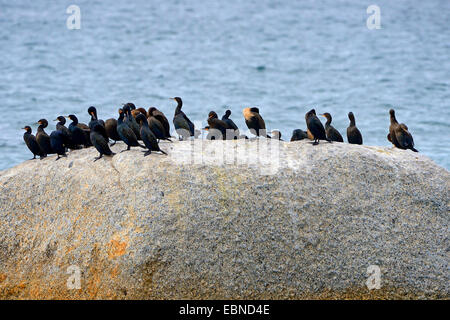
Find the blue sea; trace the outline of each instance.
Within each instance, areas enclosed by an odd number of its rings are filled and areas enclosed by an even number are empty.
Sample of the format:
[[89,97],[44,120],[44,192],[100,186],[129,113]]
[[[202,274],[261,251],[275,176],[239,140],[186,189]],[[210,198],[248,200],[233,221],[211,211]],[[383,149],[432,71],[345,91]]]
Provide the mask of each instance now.
[[[344,135],[348,122],[347,113],[352,110],[366,145],[388,146],[389,108],[395,108],[398,120],[407,124],[414,137],[417,149],[445,168],[450,168],[450,0],[412,1],[333,1],[207,0],[185,1],[178,0],[60,1],[1,1],[0,16],[0,93],[0,169],[10,168],[32,156],[23,142],[23,126],[31,125],[35,133],[37,119],[44,118],[50,120],[49,133],[54,129],[54,119],[59,115],[77,114],[82,122],[88,123],[87,107],[97,106],[100,118],[117,117],[117,110],[123,103],[133,102],[139,107],[157,106],[171,119],[176,104],[168,97],[179,96],[184,100],[183,110],[192,120],[205,121],[210,110],[215,110],[221,116],[228,107],[233,111],[231,118],[241,127],[245,128],[241,109],[250,106],[258,106],[268,128],[281,130],[284,138],[289,139],[293,129],[306,127],[304,115],[310,108],[333,114],[333,125]],[[368,29],[366,21],[370,15],[365,11],[372,3],[380,7],[380,29]],[[67,21],[70,15],[66,11],[71,4],[80,7],[80,29],[68,30]]]

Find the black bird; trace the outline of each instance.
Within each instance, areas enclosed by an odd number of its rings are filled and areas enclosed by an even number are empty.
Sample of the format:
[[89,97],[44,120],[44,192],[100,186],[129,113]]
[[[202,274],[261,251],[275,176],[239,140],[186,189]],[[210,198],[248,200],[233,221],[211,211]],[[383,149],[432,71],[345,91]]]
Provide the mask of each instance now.
[[72,114],[66,117],[67,118],[69,119],[73,122],[70,123],[68,128],[71,133],[72,140],[73,144],[78,145],[85,145],[83,146],[88,147],[91,145],[89,135],[89,127],[88,129],[84,129],[80,128],[79,124],[78,119],[75,115]]
[[[125,113],[126,117],[125,121],[127,125],[131,128],[135,135],[137,139],[137,140],[141,140],[140,133],[139,125],[137,123],[136,119],[132,116],[131,111],[131,110],[135,110],[135,106],[131,103],[126,103],[123,108],[123,112]],[[133,108],[134,106],[134,109],[131,108]]]
[[36,137],[32,134],[32,130],[30,126],[26,126],[23,128],[25,131],[23,138],[27,146],[34,156],[31,160],[36,159],[36,155],[40,156],[40,159],[42,159],[46,156],[44,152],[42,151],[37,142]]
[[348,128],[347,129],[347,135],[348,143],[353,144],[358,144],[362,145],[363,141],[362,135],[356,126],[355,122],[355,118],[352,112],[349,112],[348,116],[350,120],[350,123]]
[[66,147],[64,143],[65,137],[63,132],[59,130],[56,130],[50,133],[50,142],[52,149],[57,155],[56,161],[57,160],[58,160],[62,157],[67,157],[66,152],[65,154],[66,148]]
[[105,127],[105,123],[103,120],[99,119],[98,120],[97,112],[96,108],[94,106],[90,106],[88,109],[88,114],[91,115],[91,119],[88,125],[90,130],[98,123],[104,127]]
[[314,139],[313,145],[315,145],[319,144],[319,140],[326,140],[331,143],[331,140],[326,137],[326,133],[324,128],[322,124],[316,115],[316,113],[314,109],[311,110],[305,114],[305,118],[308,130],[309,130]]
[[63,116],[59,116],[53,121],[59,121],[56,125],[56,130],[61,131],[63,134],[63,142],[66,147],[73,150],[76,149],[80,149],[81,147],[80,146],[73,143],[72,139],[72,135],[69,129],[65,126],[66,120],[67,119]]
[[54,152],[51,146],[50,139],[50,138],[44,129],[48,126],[48,121],[45,119],[40,119],[38,122],[39,125],[37,129],[36,140],[44,154],[46,155],[51,154],[55,153]]
[[270,136],[266,134],[266,128],[265,123],[262,117],[259,112],[259,109],[255,107],[251,108],[247,108],[243,109],[243,114],[245,119],[245,123],[252,133],[257,135],[258,136],[262,135],[268,138],[272,138]]
[[[208,113],[208,120],[207,120],[209,127],[208,129],[211,134],[210,136],[208,133],[208,137],[209,135],[211,140],[213,135],[216,139],[216,135],[218,139],[218,137],[217,131],[221,134],[223,140],[227,139],[226,133],[227,129],[231,129],[226,122],[218,119],[218,116],[216,112],[212,111]],[[213,129],[218,130],[214,133]]]
[[136,136],[134,132],[128,125],[124,120],[124,110],[120,109],[119,110],[119,116],[118,120],[117,131],[122,141],[124,141],[127,146],[128,146],[126,150],[122,150],[121,152],[131,150],[129,149],[133,146],[138,147],[145,148],[145,146],[141,145],[138,141]]
[[304,139],[308,139],[309,137],[306,131],[304,131],[300,129],[296,129],[294,130],[293,131],[292,136],[290,140],[291,142],[296,141],[302,140]]
[[149,151],[145,152],[144,156],[151,154],[151,151],[159,151],[162,153],[167,155],[167,153],[161,150],[158,144],[156,136],[153,133],[149,127],[147,120],[147,119],[144,114],[139,114],[136,118],[140,125],[140,133],[143,141],[148,150]]
[[177,106],[175,110],[173,121],[176,130],[180,137],[180,141],[181,139],[185,140],[190,136],[194,136],[195,138],[195,127],[194,125],[181,109],[183,104],[181,99],[180,97],[177,97],[173,98],[169,98],[176,101],[177,102]]
[[[170,139],[170,135],[169,134],[169,138],[166,133],[166,130],[164,126],[155,116],[151,115],[147,118],[148,125],[151,131],[153,132],[157,139],[162,140],[166,140],[172,142]],[[144,117],[146,116],[143,113]],[[137,116],[136,119],[137,121]]]
[[111,150],[108,144],[108,139],[104,137],[105,129],[100,123],[95,123],[91,129],[90,134],[90,139],[92,143],[97,150],[100,154],[99,157],[94,158],[94,162],[100,159],[103,155],[112,156],[115,154]]
[[[109,142],[109,138],[107,133],[105,129],[105,122],[97,117],[97,111],[95,107],[92,106],[88,108],[88,112],[91,116],[91,119],[89,123],[89,128],[91,132],[96,125],[97,127],[97,124],[101,126],[101,128],[97,128],[96,132],[102,134],[102,135],[107,142]],[[93,145],[91,138],[92,137],[91,133],[89,139]]]
[[109,138],[114,141],[111,145],[111,146],[115,145],[117,141],[121,141],[121,139],[117,131],[117,125],[118,123],[116,119],[112,118],[105,120],[105,130]]
[[327,138],[331,140],[332,141],[340,142],[344,142],[342,135],[340,134],[338,130],[334,128],[331,124],[332,120],[332,117],[330,113],[323,113],[325,114],[321,114],[321,116],[324,116],[327,120],[325,124],[325,130]]
[[236,139],[240,137],[240,133],[238,128],[237,126],[232,119],[229,118],[230,114],[231,116],[231,112],[230,110],[226,110],[225,114],[222,117],[222,121],[223,121],[228,125],[229,129],[233,129],[234,131],[234,139]]
[[418,152],[418,150],[414,148],[414,141],[412,135],[409,133],[408,128],[405,124],[399,124],[396,119],[395,112],[392,108],[389,112],[390,114],[390,125],[389,129],[388,140],[392,142],[396,147],[404,150],[409,149],[415,152]]
[[150,107],[148,111],[148,115],[146,116],[151,117],[151,116],[155,117],[163,126],[165,131],[165,137],[167,138],[171,138],[170,131],[170,125],[167,118],[166,117],[163,112],[159,111],[158,109],[154,107]]

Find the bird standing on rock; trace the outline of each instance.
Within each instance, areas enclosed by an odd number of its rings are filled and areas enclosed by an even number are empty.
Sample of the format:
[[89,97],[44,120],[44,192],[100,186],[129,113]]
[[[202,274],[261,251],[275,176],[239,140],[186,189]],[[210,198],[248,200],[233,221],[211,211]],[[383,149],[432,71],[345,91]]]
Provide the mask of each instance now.
[[66,145],[64,144],[65,136],[64,138],[64,133],[60,130],[56,130],[50,133],[50,142],[52,149],[57,155],[56,161],[57,160],[58,160],[62,157],[67,157],[66,153]]
[[128,146],[126,150],[122,150],[121,152],[128,151],[133,146],[138,147],[145,148],[145,146],[141,145],[138,141],[136,136],[134,132],[124,120],[124,116],[125,116],[124,110],[120,109],[119,110],[119,116],[118,120],[117,131],[122,141],[124,141],[127,146]]
[[99,123],[95,123],[91,129],[90,134],[90,139],[93,145],[97,150],[100,154],[99,156],[94,159],[94,162],[102,158],[103,155],[112,156],[115,154],[111,150],[108,144],[108,138],[105,138],[105,136],[106,132],[104,127]]
[[117,127],[118,123],[117,124],[117,119],[112,118],[105,120],[105,130],[107,134],[108,138],[114,141],[111,145],[111,146],[115,145],[117,141],[121,141],[121,139],[117,131]]
[[161,150],[158,144],[156,136],[153,133],[150,129],[148,124],[147,119],[144,114],[139,114],[136,118],[140,126],[140,133],[143,141],[148,150],[149,151],[145,152],[144,156],[151,154],[151,151],[158,151],[164,154],[168,154]]
[[218,116],[216,112],[212,111],[210,112],[209,112],[207,121],[209,126],[208,130],[211,134],[210,137],[214,136],[214,131],[210,131],[214,129],[218,131],[222,137],[222,140],[226,140],[227,137],[226,134],[227,129],[231,129],[227,124],[226,122],[218,119]]
[[[71,133],[72,141],[75,145],[83,145],[87,147],[91,146],[91,144],[89,136],[90,131],[89,128],[85,124],[81,124],[78,122],[78,118],[74,115],[72,114],[66,117],[67,118],[69,119],[73,122],[70,123],[68,128]],[[88,129],[83,129],[81,128],[85,128],[85,125]]]
[[237,126],[232,119],[229,118],[231,114],[231,110],[226,110],[225,114],[222,117],[222,121],[223,121],[227,124],[229,128],[234,130],[234,139],[238,139],[240,137],[240,133],[238,128]]
[[331,140],[326,137],[326,133],[324,128],[322,124],[316,115],[316,113],[314,109],[313,109],[308,112],[305,115],[306,124],[308,129],[312,135],[314,139],[313,145],[315,145],[319,144],[319,140],[326,140],[331,143]]
[[66,120],[67,119],[63,116],[59,116],[53,121],[58,121],[56,125],[56,130],[61,131],[63,135],[63,142],[66,147],[73,150],[76,149],[80,149],[81,147],[77,145],[74,144],[72,140],[72,135],[69,129],[65,126]]
[[253,108],[245,108],[243,109],[243,113],[245,120],[245,122],[250,131],[257,136],[263,136],[267,138],[271,138],[266,132],[266,128],[265,123],[262,117],[259,112],[259,109],[255,107],[251,107]]
[[132,116],[131,112],[132,108],[136,109],[133,103],[128,103],[124,105],[123,109],[122,109],[126,117],[125,121],[127,125],[131,128],[135,135],[137,139],[137,140],[141,140],[140,133],[139,125],[137,123],[136,119]]
[[23,128],[25,131],[23,138],[26,144],[29,149],[33,154],[34,157],[30,160],[36,159],[36,155],[39,155],[41,160],[42,159],[46,156],[39,146],[39,145],[36,140],[36,137],[32,134],[32,130],[30,126],[26,126]]
[[171,138],[170,131],[170,125],[166,117],[163,112],[159,111],[156,107],[150,107],[147,114],[148,114],[147,119],[149,123],[150,128],[151,127],[150,122],[150,118],[153,118],[157,120],[161,124],[164,129],[164,136],[165,140],[171,141],[170,138]]
[[38,122],[39,125],[37,129],[36,140],[44,154],[46,155],[51,154],[55,153],[54,152],[51,146],[50,139],[49,135],[45,132],[45,129],[48,125],[48,121],[45,119],[40,119]]
[[353,144],[357,144],[362,145],[363,141],[361,133],[357,127],[356,126],[354,114],[351,112],[349,112],[348,117],[350,121],[349,127],[347,129],[347,135],[348,143]]
[[195,127],[194,125],[181,109],[183,105],[183,103],[180,97],[177,97],[173,98],[169,98],[176,101],[177,102],[177,106],[175,110],[173,121],[175,128],[175,129],[180,137],[180,140],[186,140],[189,136],[191,137],[195,137]]
[[325,114],[321,114],[321,116],[324,116],[327,120],[325,124],[325,130],[327,138],[331,140],[332,141],[340,142],[344,142],[342,135],[340,134],[338,130],[337,130],[331,125],[332,119],[332,117],[330,113],[323,113]]
[[388,140],[392,142],[397,148],[405,150],[409,149],[415,152],[418,152],[418,150],[414,148],[414,141],[412,135],[409,133],[408,128],[405,124],[399,124],[396,119],[395,112],[392,108],[389,112],[390,114],[390,125],[389,129]]

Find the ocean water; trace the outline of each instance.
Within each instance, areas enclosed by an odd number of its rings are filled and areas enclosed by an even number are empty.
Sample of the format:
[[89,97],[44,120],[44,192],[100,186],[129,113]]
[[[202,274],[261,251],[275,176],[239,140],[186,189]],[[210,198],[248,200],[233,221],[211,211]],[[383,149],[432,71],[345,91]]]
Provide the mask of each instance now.
[[[243,107],[258,105],[269,129],[279,129],[287,140],[294,128],[305,128],[304,114],[313,107],[320,113],[329,111],[333,116],[333,124],[344,135],[348,125],[347,112],[353,111],[366,145],[390,146],[386,139],[389,123],[388,109],[395,107],[399,121],[407,124],[414,137],[417,149],[442,166],[450,170],[450,0],[412,1],[307,1],[231,0],[223,1],[205,0],[187,1],[175,0],[153,1],[0,1],[0,89],[2,100],[0,106],[0,169],[8,168],[32,157],[22,139],[22,126],[35,124],[40,118],[54,119],[59,115],[77,114],[82,122],[88,122],[87,108],[92,104],[98,108],[100,118],[117,117],[117,109],[124,103],[130,101],[141,107],[157,106],[171,119],[176,104],[168,97],[179,96],[184,100],[184,110],[192,120],[205,121],[209,111],[214,110],[221,116],[227,107],[233,111],[232,118],[239,127],[245,128],[242,112]],[[381,15],[381,29],[369,30],[366,25],[366,7],[371,4],[379,5]],[[66,25],[68,7],[73,4],[79,5],[81,13],[81,30],[69,30]],[[49,134],[54,128],[54,122],[50,121]]]

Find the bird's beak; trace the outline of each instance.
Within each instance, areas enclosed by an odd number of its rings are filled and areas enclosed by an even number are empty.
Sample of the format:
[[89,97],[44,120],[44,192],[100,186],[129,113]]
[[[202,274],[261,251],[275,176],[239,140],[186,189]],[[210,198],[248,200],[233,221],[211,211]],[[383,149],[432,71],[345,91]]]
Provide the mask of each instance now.
[[69,116],[65,116],[63,117],[69,119]]
[[54,119],[53,121],[58,121],[58,119]]
[[20,128],[25,130],[27,129],[25,128]]
[[318,114],[321,116],[325,117],[325,115],[323,114]]
[[177,100],[174,98],[169,98],[169,100]]

